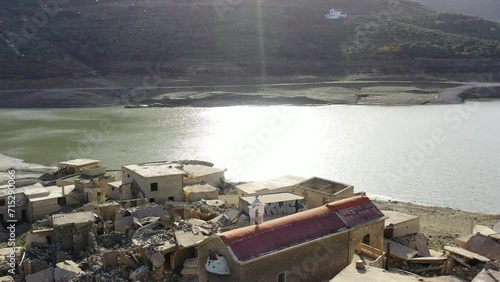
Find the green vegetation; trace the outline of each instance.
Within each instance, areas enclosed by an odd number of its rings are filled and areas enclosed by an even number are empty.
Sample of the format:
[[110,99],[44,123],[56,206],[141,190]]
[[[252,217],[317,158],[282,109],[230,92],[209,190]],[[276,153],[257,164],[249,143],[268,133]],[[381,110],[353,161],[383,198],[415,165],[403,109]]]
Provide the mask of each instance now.
[[[70,1],[46,17],[46,24],[33,25],[44,14],[35,0],[27,0],[23,5],[10,1],[0,4],[1,17],[0,28],[0,62],[4,68],[2,77],[35,77],[84,76],[108,73],[132,73],[144,69],[144,65],[154,61],[165,64],[169,74],[176,76],[197,74],[199,65],[209,65],[209,73],[214,64],[220,64],[223,68],[228,66],[246,73],[261,72],[260,66],[265,63],[267,72],[276,74],[285,73],[307,73],[308,68],[348,59],[362,61],[367,59],[434,58],[460,59],[465,58],[497,58],[500,54],[500,25],[474,17],[450,14],[440,14],[414,2],[404,0],[397,4],[386,1],[362,0],[339,0],[333,5],[331,1],[281,0],[262,1],[246,0],[235,6],[230,6],[231,1],[221,1],[222,6],[217,8],[209,2],[169,0],[136,1],[114,0],[88,0]],[[347,19],[333,21],[325,20],[324,16],[331,7],[341,9],[349,15]],[[23,31],[30,30],[30,39],[23,35]],[[21,20],[23,15],[27,16],[28,22]],[[41,66],[45,72],[39,72]]]

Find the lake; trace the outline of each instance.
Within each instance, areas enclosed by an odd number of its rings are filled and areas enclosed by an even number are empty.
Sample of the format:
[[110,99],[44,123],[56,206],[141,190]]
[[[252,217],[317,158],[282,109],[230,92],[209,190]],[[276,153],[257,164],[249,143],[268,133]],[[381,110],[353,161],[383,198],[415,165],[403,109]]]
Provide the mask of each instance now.
[[[114,108],[72,109],[0,109],[0,152],[32,163],[54,165],[61,160],[82,157],[99,159],[110,169],[119,169],[122,164],[162,160],[197,159],[213,162],[217,167],[227,168],[227,178],[239,181],[256,180],[290,174],[307,177],[318,176],[354,185],[356,191],[365,191],[370,195],[417,203],[490,213],[500,213],[500,126],[494,124],[500,120],[500,101],[485,102],[468,102],[462,105],[408,106],[403,107],[351,106],[294,107],[290,106],[250,107],[243,106],[214,108],[140,108],[136,109]],[[20,164],[10,164],[4,156],[2,169]]]

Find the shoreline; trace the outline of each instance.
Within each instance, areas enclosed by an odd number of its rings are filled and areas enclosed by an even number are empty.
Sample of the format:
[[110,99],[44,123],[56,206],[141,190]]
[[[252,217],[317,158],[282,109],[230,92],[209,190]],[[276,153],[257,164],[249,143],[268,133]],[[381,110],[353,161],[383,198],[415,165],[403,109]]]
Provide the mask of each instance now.
[[[14,157],[9,156],[4,153],[0,153],[0,159],[4,160],[9,159],[14,160],[15,166],[4,165],[2,168],[4,170],[12,168],[16,170],[16,172],[18,183],[20,182],[23,187],[41,181],[37,178],[46,173],[52,173],[58,169],[52,166],[30,163],[26,163],[23,161]],[[484,212],[473,210],[468,210],[430,204],[406,201],[397,199],[397,198],[391,196],[366,193],[369,198],[378,203],[387,205],[412,206],[427,209],[440,209],[480,215],[497,217],[500,222],[500,213]],[[8,178],[2,178],[2,173],[0,173],[0,185],[4,185]],[[228,180],[229,183],[241,183],[240,181]],[[116,170],[107,170],[110,171],[118,171]]]
[[421,105],[459,104],[469,99],[500,99],[500,83],[450,82],[432,81],[324,81],[322,82],[298,82],[290,83],[225,85],[213,86],[208,85],[141,87],[137,88],[125,87],[54,88],[48,89],[0,90],[0,108],[86,108],[117,107],[135,108],[158,107],[217,107],[240,106],[308,106],[353,105],[400,106]]
[[[400,201],[390,196],[378,195],[372,195],[368,193],[367,196],[372,199],[379,209],[384,210],[392,210],[414,215],[420,217],[420,225],[421,231],[427,236],[430,247],[436,250],[441,250],[444,245],[455,245],[455,239],[459,237],[470,233],[470,227],[472,222],[495,229],[500,233],[500,214],[462,210],[449,207],[442,207],[429,204],[423,204]],[[15,174],[21,177],[23,172],[28,172],[27,175],[34,170],[41,174],[49,172],[54,172],[54,168],[37,164],[26,163],[22,160],[12,157],[0,154],[0,158],[11,161],[18,166],[14,167],[18,173]],[[16,182],[22,186],[30,185],[36,182],[41,182],[39,179],[32,177],[23,178],[19,177]],[[221,198],[231,199],[232,194],[225,195],[221,193]],[[12,165],[4,163],[4,167],[13,167]],[[0,185],[4,184],[5,180],[0,180]],[[45,172],[40,169],[45,167]]]

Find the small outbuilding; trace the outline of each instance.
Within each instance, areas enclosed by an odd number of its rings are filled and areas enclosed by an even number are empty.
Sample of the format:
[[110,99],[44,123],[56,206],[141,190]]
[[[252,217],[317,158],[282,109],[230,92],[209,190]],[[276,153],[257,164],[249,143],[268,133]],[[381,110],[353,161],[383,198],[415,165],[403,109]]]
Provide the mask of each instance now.
[[193,185],[184,187],[183,189],[185,197],[187,201],[192,202],[199,201],[203,199],[205,200],[209,200],[218,199],[218,189],[209,184],[196,184],[198,185]]
[[293,193],[304,197],[304,201],[306,205],[307,209],[315,208],[331,202],[344,199],[349,198],[354,196],[354,186],[338,182],[317,177],[313,177],[301,182],[293,188]]
[[58,170],[61,171],[65,170],[67,173],[71,174],[80,173],[84,167],[93,167],[98,166],[99,162],[99,160],[87,159],[72,159],[74,160],[70,160],[58,163]]
[[381,210],[387,218],[385,221],[386,225],[385,236],[388,238],[399,237],[407,235],[419,233],[420,229],[420,217],[414,215],[406,214],[401,212],[385,210]]

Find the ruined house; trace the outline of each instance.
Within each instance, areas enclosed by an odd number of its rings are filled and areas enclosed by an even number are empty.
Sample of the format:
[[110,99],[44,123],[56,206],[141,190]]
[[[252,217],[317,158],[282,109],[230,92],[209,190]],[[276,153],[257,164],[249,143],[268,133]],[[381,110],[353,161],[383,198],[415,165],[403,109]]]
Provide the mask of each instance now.
[[301,182],[306,179],[301,177],[290,175],[260,181],[256,181],[238,185],[235,187],[237,192],[239,196],[247,196],[267,194],[278,193],[293,192],[293,188]]
[[53,215],[53,235],[52,242],[62,244],[63,248],[68,250],[72,250],[78,253],[82,250],[87,249],[89,245],[89,234],[92,230],[92,228],[95,218],[92,212],[76,212],[78,213],[58,214]]
[[[130,199],[131,195],[130,194],[126,194],[126,191],[123,191],[121,185],[122,187],[122,181],[113,181],[115,182],[110,182],[108,183],[107,192],[107,197],[108,197],[115,200],[121,200]],[[128,191],[130,192],[130,188]]]
[[188,185],[206,183],[214,187],[221,187],[225,179],[224,174],[226,170],[213,167],[202,165],[196,164],[192,165],[188,164],[182,166],[178,168],[187,173],[183,181],[183,185]]
[[387,238],[398,237],[405,236],[406,235],[419,233],[420,229],[420,217],[416,216],[395,211],[383,210],[384,215],[387,217],[385,223],[386,221],[386,229],[385,234]]
[[202,184],[198,184],[187,186],[183,188],[184,193],[186,201],[192,202],[199,201],[203,199],[205,200],[209,200],[218,199],[218,189],[211,185],[206,183]]
[[61,186],[74,185],[76,189],[70,196],[72,203],[83,203],[101,201],[107,197],[108,187],[108,183],[115,182],[115,176],[107,173],[106,167],[94,165],[95,166],[86,166],[80,169],[80,172],[62,177],[56,180],[56,185]]
[[293,188],[293,193],[304,197],[304,201],[307,209],[318,207],[328,203],[347,198],[354,196],[354,186],[346,184],[317,177],[314,177],[301,182]]
[[211,236],[199,245],[200,281],[322,281],[330,279],[351,263],[355,251],[363,242],[377,249],[382,249],[384,224],[384,216],[376,206],[365,196],[355,197],[327,204],[323,206],[263,223],[259,225],[252,225]]
[[[38,183],[33,185],[23,187],[15,188],[13,195],[9,198],[9,192],[6,186],[0,188],[0,221],[4,222],[10,219],[14,219],[18,221],[22,221],[33,222],[60,211],[62,206],[66,205],[67,194],[74,190],[74,185],[69,185],[64,187],[52,186],[45,187],[41,184]],[[9,202],[9,201],[15,200],[15,205],[10,205],[12,210],[14,210],[14,218],[10,218],[8,212]]]
[[73,174],[82,172],[82,168],[83,169],[87,167],[98,167],[99,165],[99,160],[85,159],[75,159],[71,160],[65,161],[58,163],[58,170],[62,172],[67,175],[68,174]]
[[187,173],[177,168],[173,164],[163,163],[147,163],[149,164],[127,165],[122,167],[122,179],[123,185],[130,183],[131,195],[132,198],[147,198],[150,202],[163,203],[167,201],[184,201],[183,186],[183,178]]

